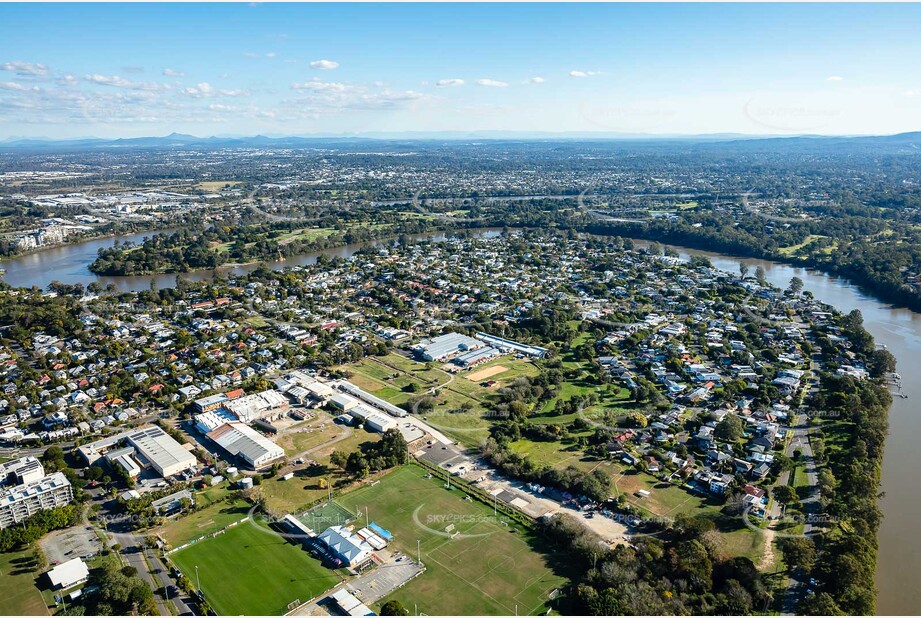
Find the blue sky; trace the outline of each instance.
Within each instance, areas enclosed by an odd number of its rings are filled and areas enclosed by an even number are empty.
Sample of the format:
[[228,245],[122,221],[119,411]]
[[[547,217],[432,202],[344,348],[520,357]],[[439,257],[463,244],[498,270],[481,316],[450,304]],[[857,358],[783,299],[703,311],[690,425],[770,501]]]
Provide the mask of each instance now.
[[921,4],[676,4],[239,4],[0,4],[0,137],[140,136],[171,133],[304,135],[376,132],[477,130],[683,134],[734,132],[754,134],[880,134],[921,129]]

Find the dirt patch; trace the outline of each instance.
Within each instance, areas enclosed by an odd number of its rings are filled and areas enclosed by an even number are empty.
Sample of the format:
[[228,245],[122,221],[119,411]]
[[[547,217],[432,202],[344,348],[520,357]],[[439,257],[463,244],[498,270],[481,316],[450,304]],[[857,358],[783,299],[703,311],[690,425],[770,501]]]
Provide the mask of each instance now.
[[466,378],[472,381],[478,381],[486,379],[507,371],[509,369],[502,365],[496,365],[470,374]]

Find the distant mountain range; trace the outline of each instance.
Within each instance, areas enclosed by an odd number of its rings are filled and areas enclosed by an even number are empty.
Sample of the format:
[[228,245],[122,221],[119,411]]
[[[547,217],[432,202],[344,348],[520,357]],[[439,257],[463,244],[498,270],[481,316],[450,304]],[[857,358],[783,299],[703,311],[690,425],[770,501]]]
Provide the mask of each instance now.
[[761,136],[727,133],[696,135],[661,135],[593,132],[570,133],[492,131],[473,131],[469,132],[431,132],[367,133],[353,136],[337,135],[295,136],[218,136],[204,137],[175,133],[166,136],[110,139],[88,138],[65,140],[27,138],[11,138],[0,142],[0,151],[55,151],[135,149],[144,150],[171,150],[239,148],[293,149],[302,148],[333,148],[346,145],[369,144],[406,146],[413,143],[467,143],[479,141],[502,142],[604,142],[645,147],[680,146],[711,150],[718,148],[733,151],[767,152],[772,151],[790,151],[801,152],[852,149],[909,154],[921,153],[921,131],[882,136],[823,136],[819,135]]

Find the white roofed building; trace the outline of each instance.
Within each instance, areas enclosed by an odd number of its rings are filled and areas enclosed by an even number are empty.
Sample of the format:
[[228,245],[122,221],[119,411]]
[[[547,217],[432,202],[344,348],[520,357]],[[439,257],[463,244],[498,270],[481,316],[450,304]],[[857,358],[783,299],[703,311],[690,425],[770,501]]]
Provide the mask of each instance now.
[[243,423],[237,422],[229,422],[221,425],[206,435],[230,454],[238,457],[255,469],[261,468],[285,456],[283,449],[261,434]]
[[319,539],[341,560],[344,566],[353,567],[359,567],[371,559],[372,547],[356,535],[343,526],[332,526],[319,535]]
[[75,586],[88,580],[89,574],[89,570],[86,564],[78,557],[58,565],[46,573],[51,584],[54,589],[63,590]]

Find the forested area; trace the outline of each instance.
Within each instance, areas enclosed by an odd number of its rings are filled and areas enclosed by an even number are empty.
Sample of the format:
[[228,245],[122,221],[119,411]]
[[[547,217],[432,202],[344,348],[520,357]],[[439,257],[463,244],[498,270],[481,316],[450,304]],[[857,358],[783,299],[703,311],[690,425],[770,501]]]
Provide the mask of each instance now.
[[671,528],[662,530],[658,534],[634,537],[629,545],[623,544],[610,549],[593,533],[565,513],[540,521],[539,532],[560,552],[571,555],[575,563],[582,565],[582,575],[571,584],[561,602],[561,612],[574,615],[746,615],[762,612],[771,599],[771,594],[756,566],[747,557],[724,557],[712,542],[713,523],[705,519],[679,517]]

